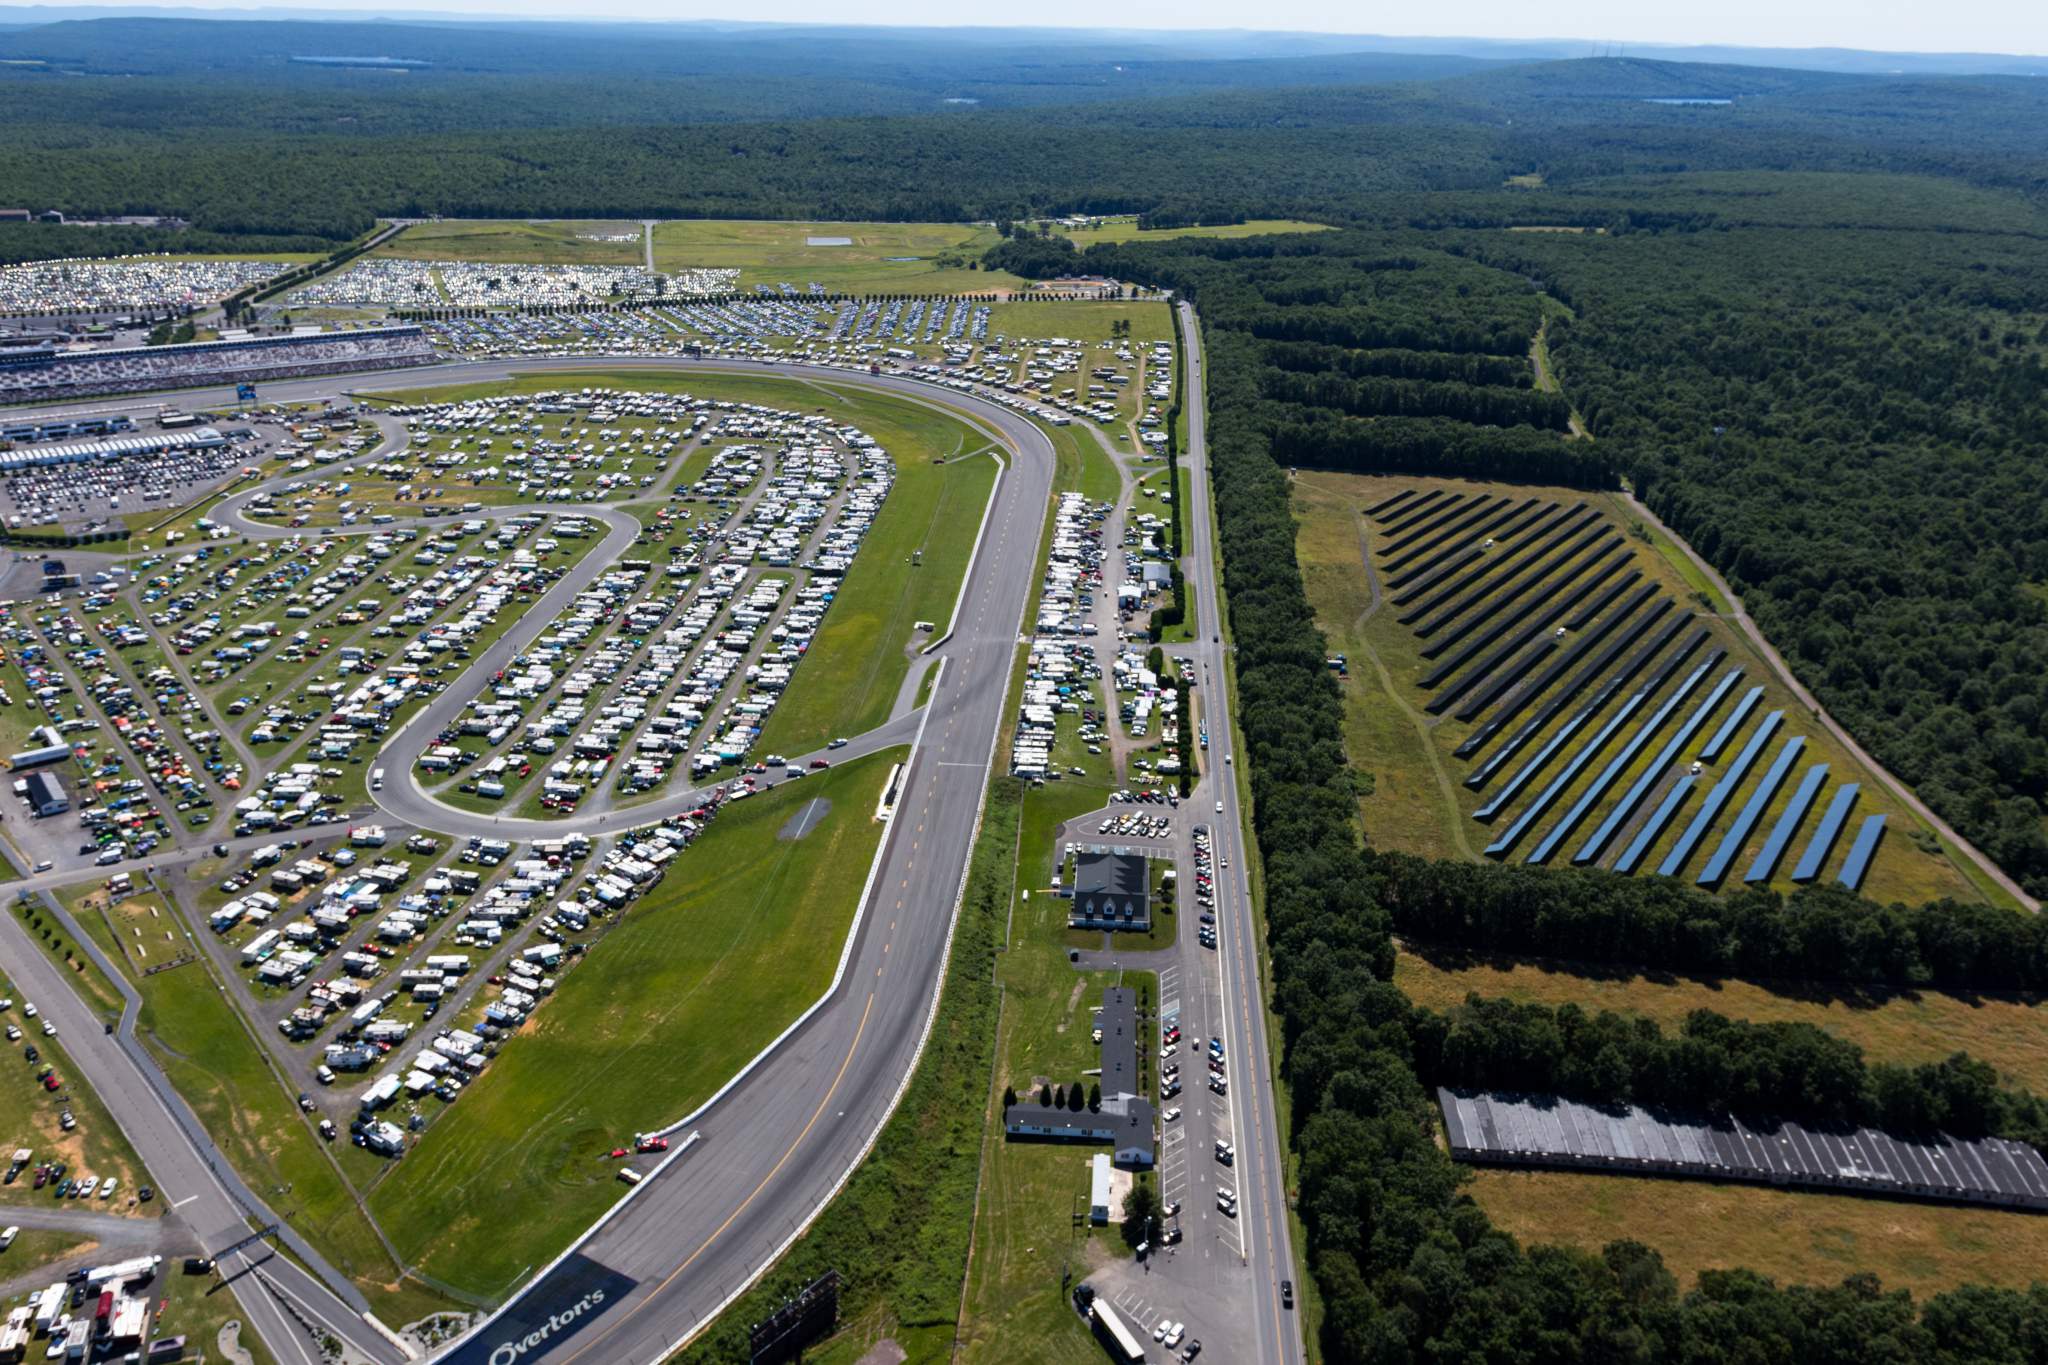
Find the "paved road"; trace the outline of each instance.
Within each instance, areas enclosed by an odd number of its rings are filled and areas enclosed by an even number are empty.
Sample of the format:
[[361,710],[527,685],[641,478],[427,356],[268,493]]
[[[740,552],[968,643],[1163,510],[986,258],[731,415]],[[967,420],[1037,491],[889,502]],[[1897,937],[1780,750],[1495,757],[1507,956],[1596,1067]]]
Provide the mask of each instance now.
[[[64,978],[63,970],[31,938],[20,917],[9,910],[0,929],[0,962],[23,999],[34,999],[44,1017],[57,1025],[65,1050],[93,1084],[107,1110],[147,1167],[165,1208],[193,1231],[193,1243],[214,1252],[247,1235],[252,1218],[266,1224],[274,1219],[235,1174],[132,1035],[139,998],[74,928],[66,937],[85,948],[128,999],[121,1022],[113,1033]],[[275,1289],[265,1293],[245,1278],[236,1288],[245,1318],[285,1365],[318,1365],[319,1355],[308,1335],[279,1304],[282,1297],[351,1345],[360,1356],[387,1365],[403,1361],[405,1355],[363,1320],[360,1296],[347,1303],[295,1262],[260,1245],[221,1261],[224,1275],[261,1263]],[[286,1240],[308,1265],[325,1265],[311,1249],[287,1229]],[[54,902],[47,903],[45,914],[59,914]]]
[[1211,518],[1213,489],[1206,442],[1205,363],[1197,315],[1189,304],[1178,304],[1186,344],[1189,505],[1183,528],[1186,537],[1184,579],[1190,590],[1199,634],[1190,651],[1201,677],[1201,707],[1209,722],[1208,767],[1198,809],[1214,830],[1223,1021],[1236,1143],[1236,1186],[1245,1261],[1251,1272],[1251,1327],[1257,1347],[1252,1359],[1262,1362],[1298,1362],[1303,1356],[1299,1314],[1282,1307],[1279,1283],[1294,1276],[1286,1198],[1285,1141],[1280,1131],[1272,1088],[1273,1064],[1261,976],[1260,931],[1250,900],[1244,832],[1249,817],[1240,807],[1235,781],[1233,712],[1222,644],[1218,553]]

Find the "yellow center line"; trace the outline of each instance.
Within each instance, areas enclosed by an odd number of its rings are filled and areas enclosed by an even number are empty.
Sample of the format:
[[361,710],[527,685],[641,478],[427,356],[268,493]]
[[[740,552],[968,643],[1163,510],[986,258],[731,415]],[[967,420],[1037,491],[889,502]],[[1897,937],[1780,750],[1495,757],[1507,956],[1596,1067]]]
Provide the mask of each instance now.
[[[806,1138],[834,1097],[859,1047],[875,996],[871,993],[867,999],[854,1039],[830,1088],[800,1133],[763,1179],[720,1226],[667,1277],[613,1326],[610,1336],[648,1306],[700,1257],[741,1215],[776,1176]],[[594,1342],[567,1358],[568,1363],[579,1360],[599,1343]]]

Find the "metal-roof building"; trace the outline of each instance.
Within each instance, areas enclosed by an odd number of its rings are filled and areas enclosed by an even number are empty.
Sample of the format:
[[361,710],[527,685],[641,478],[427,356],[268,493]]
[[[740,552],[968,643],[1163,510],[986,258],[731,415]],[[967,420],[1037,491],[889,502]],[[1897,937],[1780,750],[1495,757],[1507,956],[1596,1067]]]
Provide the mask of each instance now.
[[214,427],[190,430],[111,437],[107,439],[17,450],[0,454],[0,470],[10,471],[168,453],[189,449],[198,450],[218,448],[227,445],[227,439]]
[[2028,1143],[1992,1137],[1965,1140],[1944,1133],[1908,1139],[1869,1128],[1815,1128],[1788,1121],[1751,1125],[1730,1114],[1708,1117],[1654,1113],[1632,1105],[1600,1107],[1560,1099],[1482,1092],[1460,1093],[1439,1087],[1438,1100],[1453,1158],[1478,1163],[1722,1180],[2048,1211],[2048,1162]]

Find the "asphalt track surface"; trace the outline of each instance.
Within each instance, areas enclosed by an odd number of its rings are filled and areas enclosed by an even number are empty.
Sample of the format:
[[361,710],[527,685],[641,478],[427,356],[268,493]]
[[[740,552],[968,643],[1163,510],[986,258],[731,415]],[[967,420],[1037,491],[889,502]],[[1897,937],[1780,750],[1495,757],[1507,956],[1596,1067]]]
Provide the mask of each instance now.
[[[659,1361],[703,1327],[767,1267],[836,1193],[877,1137],[914,1067],[934,1010],[987,782],[1050,497],[1055,458],[1050,440],[1025,417],[1005,407],[922,381],[810,366],[682,359],[579,358],[569,361],[482,362],[264,385],[265,403],[304,401],[336,393],[476,383],[550,371],[746,374],[875,389],[968,417],[995,434],[1011,452],[947,636],[932,647],[941,671],[918,721],[918,736],[834,988],[796,1028],[683,1127],[699,1139],[657,1167],[572,1253],[544,1270],[491,1321],[435,1357],[453,1362],[608,1365]],[[515,653],[621,548],[611,534],[472,667],[488,671]],[[516,822],[411,806],[413,783],[387,781],[385,810],[436,829],[529,836]],[[430,733],[469,700],[450,688],[388,742],[395,768],[410,772],[402,742],[410,731]],[[698,797],[686,791],[607,818],[622,828],[691,807]],[[136,1144],[153,1170],[191,1143],[138,1139]],[[612,829],[593,818],[535,823],[545,835]],[[133,1078],[80,1061],[107,1090],[131,1088]],[[384,1343],[357,1327],[344,1335],[368,1353]],[[865,735],[834,756],[842,759],[877,745]]]

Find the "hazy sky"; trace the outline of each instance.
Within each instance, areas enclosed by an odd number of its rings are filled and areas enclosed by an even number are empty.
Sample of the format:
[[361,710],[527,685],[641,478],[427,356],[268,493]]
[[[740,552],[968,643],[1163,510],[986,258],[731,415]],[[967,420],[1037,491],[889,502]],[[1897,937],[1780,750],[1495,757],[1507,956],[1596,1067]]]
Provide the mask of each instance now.
[[[305,0],[302,8],[353,9],[396,15],[409,11],[471,11],[569,17],[699,18],[933,25],[1025,23],[1052,26],[1156,28],[1226,28],[1514,38],[1571,38],[1614,43],[1720,43],[1781,47],[1833,46],[1902,51],[2048,53],[2048,0],[1754,0],[1550,0],[1466,0],[1442,6],[1357,3],[1351,0],[1139,0],[1104,6],[1097,0],[1043,0],[1023,9],[963,6],[955,0],[896,0],[886,7],[844,0],[587,0],[579,4],[556,0]],[[112,0],[116,3],[194,5],[195,0]],[[248,0],[223,8],[258,8]]]

